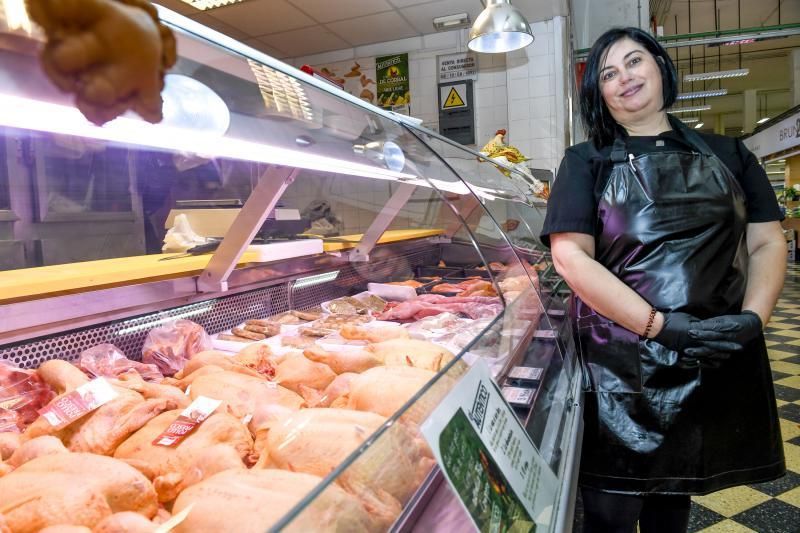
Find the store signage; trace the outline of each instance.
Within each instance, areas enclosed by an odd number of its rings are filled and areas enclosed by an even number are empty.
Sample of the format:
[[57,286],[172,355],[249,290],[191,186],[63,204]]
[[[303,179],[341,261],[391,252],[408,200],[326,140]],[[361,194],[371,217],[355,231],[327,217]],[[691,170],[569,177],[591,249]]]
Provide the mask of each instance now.
[[408,53],[376,57],[377,91],[377,106],[390,109],[394,106],[402,106],[410,103],[409,67],[408,60]]
[[796,113],[758,133],[743,140],[744,145],[759,158],[794,148],[800,146],[800,109]]
[[440,105],[442,110],[448,110],[468,107],[467,100],[467,88],[466,84],[457,84],[440,87]]
[[477,79],[477,58],[475,54],[471,52],[465,52],[463,53],[441,55],[437,56],[438,74],[439,78],[438,82],[442,83],[469,79],[473,80]]
[[428,442],[445,476],[480,531],[532,531],[541,527],[549,531],[558,485],[557,477],[542,458],[495,383],[485,362],[479,359],[421,426],[422,433]]

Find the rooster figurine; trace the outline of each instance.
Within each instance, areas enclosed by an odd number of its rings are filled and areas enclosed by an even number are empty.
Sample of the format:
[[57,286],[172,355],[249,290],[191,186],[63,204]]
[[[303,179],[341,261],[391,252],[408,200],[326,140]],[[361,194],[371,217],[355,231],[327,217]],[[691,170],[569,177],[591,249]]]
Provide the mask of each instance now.
[[[533,177],[529,169],[522,163],[528,160],[518,149],[505,143],[505,136],[508,132],[504,129],[500,129],[496,131],[495,135],[481,150],[481,154],[489,159],[510,167],[514,169],[525,176],[526,180],[535,196],[545,199],[549,196],[547,188],[545,184]],[[507,177],[512,177],[511,171],[499,166],[499,170]]]

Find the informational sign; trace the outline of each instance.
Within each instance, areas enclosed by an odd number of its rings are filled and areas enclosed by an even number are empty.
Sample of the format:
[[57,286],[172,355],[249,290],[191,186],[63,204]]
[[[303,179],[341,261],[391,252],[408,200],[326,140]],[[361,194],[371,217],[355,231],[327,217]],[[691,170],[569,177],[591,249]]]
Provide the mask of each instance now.
[[799,146],[800,146],[800,109],[792,115],[750,137],[743,140],[743,144],[758,157],[761,158]]
[[376,71],[374,58],[359,58],[355,60],[316,65],[313,68],[337,85],[342,86],[345,91],[372,104],[376,103]]
[[477,59],[474,53],[470,52],[451,54],[437,56],[438,74],[438,82],[443,83],[469,79],[473,80],[477,79]]
[[440,101],[441,109],[445,110],[449,109],[464,108],[468,107],[467,100],[467,94],[466,83],[462,84],[458,84],[445,86],[440,87]]
[[483,532],[550,530],[558,484],[558,479],[541,456],[493,380],[486,363],[479,359],[421,426],[422,433],[431,447],[444,474],[478,529]]
[[468,80],[461,82],[439,83],[439,130],[442,135],[460,144],[471,145],[475,143],[475,121],[473,99],[473,81]]
[[411,99],[409,80],[409,74],[408,53],[378,57],[376,59],[377,87],[377,106],[387,108],[409,104]]

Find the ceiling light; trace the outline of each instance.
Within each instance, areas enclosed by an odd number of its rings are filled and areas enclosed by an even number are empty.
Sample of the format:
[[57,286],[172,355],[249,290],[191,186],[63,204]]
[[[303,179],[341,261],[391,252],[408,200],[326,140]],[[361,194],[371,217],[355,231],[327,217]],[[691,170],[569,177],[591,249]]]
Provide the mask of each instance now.
[[685,117],[687,118],[682,118],[680,119],[683,123],[690,124],[699,122],[699,118],[697,117]]
[[701,98],[719,96],[723,96],[728,94],[728,89],[718,89],[714,90],[708,90],[692,92],[684,93],[679,93],[676,98],[676,100],[685,100],[697,98]]
[[466,13],[461,13],[459,14],[450,15],[433,18],[433,26],[438,31],[446,31],[470,27],[470,16]]
[[771,119],[769,118],[771,117],[763,117],[757,121],[757,124],[761,124],[766,122]]
[[183,2],[188,4],[200,10],[207,10],[216,8],[221,7],[232,4],[241,2],[244,0],[182,0]]
[[708,72],[693,74],[689,74],[685,75],[684,80],[687,82],[700,81],[716,79],[739,77],[745,76],[749,74],[749,68],[744,68],[742,69],[728,70],[724,71]]
[[676,108],[669,109],[668,112],[671,113],[696,112],[706,111],[711,109],[711,106],[707,104],[703,105],[693,106],[688,106]]
[[468,46],[471,50],[483,53],[504,53],[523,48],[533,42],[534,38],[530,27],[524,16],[514,7],[510,4],[510,0],[487,0],[487,6],[477,18],[470,31]]
[[704,125],[704,123],[702,122],[698,122],[694,127],[694,129],[699,129],[703,127]]

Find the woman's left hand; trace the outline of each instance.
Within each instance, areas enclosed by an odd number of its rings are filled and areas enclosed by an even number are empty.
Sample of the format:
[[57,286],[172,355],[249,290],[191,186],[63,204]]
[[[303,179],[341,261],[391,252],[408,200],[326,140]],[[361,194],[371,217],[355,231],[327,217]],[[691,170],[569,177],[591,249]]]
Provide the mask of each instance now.
[[719,341],[729,344],[729,351],[741,351],[745,345],[757,337],[762,330],[763,326],[761,319],[754,311],[744,311],[737,315],[725,315],[699,321],[689,331],[689,337],[701,341]]

